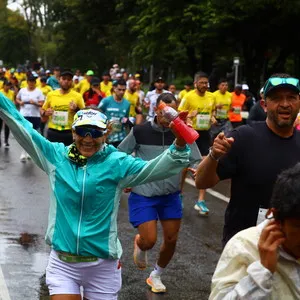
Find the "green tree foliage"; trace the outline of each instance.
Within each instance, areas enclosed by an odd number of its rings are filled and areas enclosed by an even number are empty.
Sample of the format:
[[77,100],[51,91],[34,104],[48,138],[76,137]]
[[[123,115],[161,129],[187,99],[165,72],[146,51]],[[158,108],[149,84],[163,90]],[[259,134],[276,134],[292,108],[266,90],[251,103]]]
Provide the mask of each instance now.
[[27,24],[25,21],[23,16],[17,12],[13,12],[9,10],[5,7],[1,12],[0,35],[0,52],[1,56],[0,59],[4,61],[5,64],[14,66],[17,64],[22,64],[29,56],[29,50],[28,31]]
[[86,69],[91,68],[101,71],[106,70],[115,62],[134,70],[152,65],[159,70],[167,70],[171,67],[179,75],[192,75],[200,69],[210,74],[213,81],[232,72],[233,56],[239,56],[241,61],[240,81],[245,81],[257,91],[267,76],[274,72],[288,71],[299,77],[300,56],[296,32],[300,29],[298,18],[300,11],[300,2],[285,0],[227,0],[204,0],[200,1],[192,0],[181,1],[139,0],[23,0],[29,28],[34,35],[34,44],[37,49],[37,53],[43,57],[43,52],[51,59],[51,63],[76,68]]

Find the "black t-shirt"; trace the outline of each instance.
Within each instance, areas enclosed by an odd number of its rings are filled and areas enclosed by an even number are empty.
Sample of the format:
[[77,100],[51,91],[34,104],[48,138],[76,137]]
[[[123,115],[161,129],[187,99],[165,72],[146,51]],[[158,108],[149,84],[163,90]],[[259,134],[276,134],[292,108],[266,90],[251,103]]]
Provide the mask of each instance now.
[[258,101],[251,109],[249,113],[249,118],[248,116],[247,123],[250,124],[254,122],[252,121],[265,121],[266,117],[266,113],[265,112],[261,106],[260,101]]
[[217,174],[221,180],[231,178],[231,198],[225,214],[225,222],[223,236],[223,242],[225,243],[236,233],[242,230],[256,225],[259,207],[268,208],[274,184],[278,175],[282,171],[291,167],[300,161],[300,132],[295,129],[293,135],[288,138],[282,138],[269,129],[266,122],[258,122],[251,125],[242,126],[230,132],[229,136],[233,136],[235,140],[229,153],[220,159],[217,169]]

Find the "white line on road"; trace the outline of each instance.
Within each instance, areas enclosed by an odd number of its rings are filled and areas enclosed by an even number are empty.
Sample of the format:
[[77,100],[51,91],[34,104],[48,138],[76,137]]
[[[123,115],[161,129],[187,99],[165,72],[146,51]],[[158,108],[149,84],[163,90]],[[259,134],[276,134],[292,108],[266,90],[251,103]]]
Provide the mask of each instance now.
[[[229,203],[230,198],[212,189],[206,189],[207,193],[208,193],[213,196],[228,203]],[[195,184],[194,180],[190,179],[191,178],[186,178],[185,181],[189,184],[193,186],[195,186]]]
[[10,298],[8,290],[4,277],[1,266],[0,267],[0,299],[3,300],[11,300],[11,298]]

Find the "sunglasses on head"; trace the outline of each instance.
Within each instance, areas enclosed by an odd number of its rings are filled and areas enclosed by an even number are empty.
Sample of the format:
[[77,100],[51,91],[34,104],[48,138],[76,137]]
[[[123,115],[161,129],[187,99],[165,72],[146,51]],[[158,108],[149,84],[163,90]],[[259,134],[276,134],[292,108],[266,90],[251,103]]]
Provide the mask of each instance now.
[[81,126],[75,128],[75,130],[76,134],[82,137],[85,137],[90,136],[92,138],[98,138],[103,137],[103,136],[105,133],[105,131],[98,129],[86,127],[79,127]]
[[269,91],[271,87],[273,87],[284,84],[288,84],[293,86],[300,90],[299,79],[290,77],[290,78],[272,77],[273,78],[269,78],[265,85],[264,90],[264,94],[265,94]]

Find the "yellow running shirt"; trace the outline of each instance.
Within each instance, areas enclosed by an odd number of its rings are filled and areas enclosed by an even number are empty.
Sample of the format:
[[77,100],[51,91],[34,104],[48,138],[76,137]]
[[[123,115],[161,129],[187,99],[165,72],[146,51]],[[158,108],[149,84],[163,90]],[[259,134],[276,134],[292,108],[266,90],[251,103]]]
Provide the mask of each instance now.
[[46,110],[51,107],[54,111],[53,115],[49,117],[49,121],[48,126],[49,128],[61,131],[66,130],[70,130],[72,125],[75,112],[69,110],[69,105],[72,101],[81,109],[85,107],[85,105],[82,96],[78,93],[72,90],[66,94],[61,94],[60,89],[56,90],[48,93],[46,100],[42,108]]
[[228,112],[229,112],[232,100],[232,96],[230,92],[226,91],[225,94],[223,94],[218,90],[213,93],[213,94],[215,98],[215,105],[216,109],[215,114],[216,119],[228,119]]
[[181,101],[184,97],[189,91],[188,91],[185,89],[181,91],[180,92],[178,96],[178,100]]
[[20,89],[23,88],[27,87],[28,85],[27,81],[25,80],[21,82]]
[[41,83],[40,78],[37,78],[36,81],[36,87],[40,88],[41,87]]
[[90,89],[90,84],[87,79],[84,79],[80,81],[79,84],[78,89],[79,87],[79,93],[82,95],[87,91]]
[[193,90],[188,92],[182,100],[178,108],[179,111],[187,111],[190,113],[188,114],[195,113],[195,117],[192,117],[193,124],[193,128],[197,130],[209,130],[211,126],[211,119],[215,106],[215,100],[214,95],[210,92],[205,92],[205,96],[200,96],[197,94],[197,90]]
[[14,75],[17,79],[19,83],[23,80],[26,80],[26,74],[24,73],[14,73]]
[[53,91],[53,89],[48,85],[43,86],[45,87],[40,86],[39,88],[42,92],[46,99],[46,95],[47,96],[49,92]]
[[10,90],[9,89],[7,93],[3,90],[5,89],[1,89],[0,92],[14,103],[14,98],[15,94],[14,91]]
[[109,81],[108,84],[105,84],[103,80],[100,84],[100,90],[105,93],[106,97],[110,96],[111,95],[112,83],[113,82]]
[[131,93],[127,90],[126,91],[124,95],[124,98],[130,102],[130,109],[129,116],[131,117],[135,117],[136,115],[135,107],[136,107],[139,102],[139,94],[137,92]]
[[80,91],[80,82],[76,84],[74,82],[73,85],[72,90],[78,92]]

